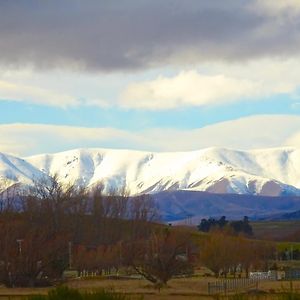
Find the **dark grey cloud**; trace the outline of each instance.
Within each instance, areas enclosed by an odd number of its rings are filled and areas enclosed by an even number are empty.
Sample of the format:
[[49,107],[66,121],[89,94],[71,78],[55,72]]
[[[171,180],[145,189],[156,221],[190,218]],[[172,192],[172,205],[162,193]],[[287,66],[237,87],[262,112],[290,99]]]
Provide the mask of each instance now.
[[238,61],[267,56],[285,56],[298,54],[300,43],[300,18],[286,18],[279,23],[275,17],[250,8],[254,1],[240,0],[229,0],[225,1],[215,0],[43,0],[0,0],[0,64],[14,67],[29,65],[39,68],[75,68],[79,66],[88,71],[107,71],[139,69],[178,63],[191,63],[215,60],[234,60]]

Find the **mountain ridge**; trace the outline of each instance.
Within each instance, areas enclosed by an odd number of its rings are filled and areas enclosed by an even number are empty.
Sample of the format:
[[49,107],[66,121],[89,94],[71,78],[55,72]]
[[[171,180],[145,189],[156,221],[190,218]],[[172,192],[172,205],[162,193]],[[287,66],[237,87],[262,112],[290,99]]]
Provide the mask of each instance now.
[[152,199],[154,200],[158,207],[163,221],[168,222],[191,225],[194,224],[199,224],[202,218],[219,218],[222,216],[232,220],[237,220],[242,219],[246,215],[252,220],[272,220],[279,217],[293,215],[297,212],[299,218],[300,206],[300,196],[279,196],[275,197],[267,196],[231,194],[214,194],[205,192],[187,191],[164,191],[151,195]]
[[212,193],[226,193],[270,196],[293,195],[300,195],[300,170],[296,170],[300,162],[300,149],[291,147],[250,150],[238,150],[223,148],[212,147],[199,150],[186,152],[154,152],[120,149],[105,149],[101,148],[77,149],[51,154],[43,154],[20,158],[2,153],[0,155],[0,184],[5,182],[28,184],[45,176],[56,174],[63,183],[74,183],[89,188],[102,183],[106,190],[126,188],[127,194],[134,195],[146,193],[154,193],[169,190],[205,191]]

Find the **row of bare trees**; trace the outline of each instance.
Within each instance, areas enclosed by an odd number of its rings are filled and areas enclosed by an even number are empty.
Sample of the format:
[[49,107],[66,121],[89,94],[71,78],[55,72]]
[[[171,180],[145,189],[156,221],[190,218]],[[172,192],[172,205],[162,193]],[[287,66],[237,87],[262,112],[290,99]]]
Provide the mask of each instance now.
[[67,186],[62,185],[56,176],[45,181],[38,181],[32,188],[20,190],[17,186],[2,192],[0,197],[0,281],[9,286],[26,286],[41,283],[43,278],[59,278],[64,270],[69,267],[70,243],[72,247],[72,266],[78,270],[90,270],[97,271],[115,269],[122,267],[130,267],[155,284],[165,284],[173,275],[184,271],[189,265],[188,258],[184,256],[188,242],[187,237],[180,236],[174,231],[152,222],[158,219],[157,208],[148,196],[129,198],[125,192],[112,192],[108,195],[103,195],[101,187],[96,187],[91,192],[71,185]]
[[[274,248],[273,244],[248,239],[242,236],[231,236],[229,232],[217,230],[209,233],[200,243],[194,234],[188,231],[182,231],[156,223],[158,216],[157,208],[149,196],[128,197],[124,191],[112,192],[104,197],[101,186],[88,191],[71,185],[64,187],[55,176],[45,181],[38,181],[32,188],[20,190],[17,185],[0,192],[0,281],[10,286],[26,286],[41,283],[43,278],[59,278],[65,269],[72,267],[79,271],[86,270],[97,272],[128,268],[158,286],[164,285],[175,275],[192,273],[196,252],[198,259],[218,276],[222,273],[225,277],[229,272],[235,276],[243,270],[247,276],[250,269],[266,269],[268,262],[272,259]],[[72,245],[72,266],[70,266],[70,249],[68,245]]]
[[150,200],[142,198],[129,199],[126,195],[120,196],[111,195],[103,196],[101,188],[97,188],[92,192],[88,192],[83,189],[72,186],[63,186],[56,177],[43,181],[39,181],[28,190],[21,190],[16,187],[3,191],[0,196],[0,256],[1,280],[8,285],[33,285],[38,278],[44,275],[58,278],[68,264],[68,244],[70,240],[73,245],[86,245],[87,247],[108,246],[114,245],[126,236],[137,235],[143,235],[146,227],[138,224],[148,224],[156,215],[156,209]]
[[249,239],[241,235],[239,236],[234,236],[222,231],[217,230],[210,233],[206,240],[201,248],[200,257],[201,262],[218,276],[222,275],[226,277],[229,272],[235,277],[238,273],[240,277],[242,272],[245,272],[247,278],[250,270],[268,270],[270,266],[270,262],[274,259],[275,252],[275,245],[270,242],[254,240]]

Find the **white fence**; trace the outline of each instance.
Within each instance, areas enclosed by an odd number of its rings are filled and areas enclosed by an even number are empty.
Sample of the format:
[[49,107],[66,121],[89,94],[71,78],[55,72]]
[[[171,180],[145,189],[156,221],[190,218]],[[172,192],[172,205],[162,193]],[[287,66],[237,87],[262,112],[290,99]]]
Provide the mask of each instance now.
[[250,279],[265,280],[277,280],[277,272],[275,271],[269,271],[267,272],[251,272],[249,273],[249,277]]
[[229,292],[236,291],[247,288],[256,287],[257,289],[259,281],[265,281],[270,280],[270,281],[279,279],[278,278],[277,273],[276,271],[270,271],[266,272],[250,272],[249,274],[249,278],[230,279],[226,279],[208,283],[208,293],[211,294],[216,294],[225,293]]
[[229,279],[221,280],[214,282],[212,282],[208,283],[208,294],[218,294],[230,292],[235,291],[246,288],[256,287],[259,281],[259,279],[247,278],[241,278],[239,279]]

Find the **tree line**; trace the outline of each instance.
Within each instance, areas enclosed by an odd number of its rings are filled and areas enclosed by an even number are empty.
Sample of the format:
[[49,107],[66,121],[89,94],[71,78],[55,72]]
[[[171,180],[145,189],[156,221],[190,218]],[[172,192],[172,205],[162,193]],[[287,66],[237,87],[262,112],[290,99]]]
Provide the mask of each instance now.
[[248,238],[242,235],[237,236],[229,234],[223,231],[215,230],[210,233],[203,244],[200,250],[200,261],[216,275],[216,277],[222,276],[226,277],[230,274],[235,277],[241,277],[243,272],[247,278],[251,270],[269,271],[275,258],[276,249],[274,243],[265,241],[259,241]]
[[1,192],[0,198],[0,281],[8,286],[34,286],[47,283],[44,281],[55,280],[61,277],[64,270],[70,269],[94,271],[100,273],[104,271],[108,272],[112,269],[129,268],[140,274],[153,283],[159,285],[164,284],[174,275],[190,268],[190,262],[188,256],[181,256],[186,253],[189,242],[188,238],[179,234],[171,228],[154,223],[158,218],[158,210],[149,196],[142,196],[131,198],[126,195],[126,191],[112,191],[104,197],[102,187],[98,186],[88,191],[73,185],[63,186],[55,176],[45,181],[37,181],[31,189],[21,190],[16,186]]
[[217,229],[231,231],[232,233],[239,234],[244,234],[250,236],[254,235],[253,234],[252,226],[250,225],[249,220],[247,216],[244,217],[243,220],[231,221],[226,220],[226,216],[222,216],[219,220],[212,218],[207,219],[203,218],[200,223],[197,227],[199,231],[206,232]]
[[[73,185],[63,186],[55,176],[45,181],[38,181],[30,188],[25,190],[15,186],[0,193],[0,281],[8,286],[34,286],[48,284],[62,277],[64,270],[90,271],[98,274],[121,270],[141,275],[156,286],[165,285],[174,276],[192,274],[196,266],[203,265],[210,269],[217,276],[226,276],[230,273],[236,276],[244,271],[247,275],[252,269],[268,270],[275,253],[273,244],[249,239],[249,223],[247,218],[236,222],[228,222],[224,216],[218,220],[202,220],[198,229],[210,233],[203,238],[192,230],[180,230],[176,227],[160,224],[158,209],[150,196],[128,197],[125,190],[119,191],[112,191],[104,196],[102,187],[98,186],[88,191]],[[237,230],[223,230],[229,228]]]

